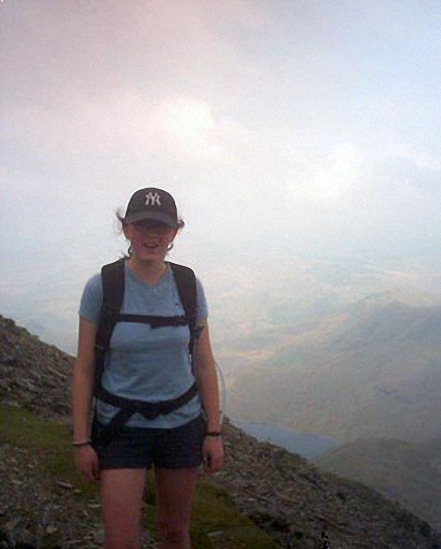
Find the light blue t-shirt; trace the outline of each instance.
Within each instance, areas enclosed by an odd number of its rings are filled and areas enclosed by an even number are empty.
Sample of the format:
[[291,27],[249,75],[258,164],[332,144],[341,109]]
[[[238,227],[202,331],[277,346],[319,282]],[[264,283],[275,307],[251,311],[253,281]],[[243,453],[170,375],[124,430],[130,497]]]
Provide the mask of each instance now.
[[[190,335],[188,326],[171,326],[152,328],[149,324],[118,322],[115,327],[111,339],[102,381],[103,387],[111,393],[123,397],[152,402],[176,398],[187,391],[193,384],[195,380],[192,370],[188,349]],[[172,271],[169,265],[164,276],[156,284],[149,284],[139,279],[125,263],[125,290],[121,313],[162,316],[180,316],[185,314],[180,299]],[[178,409],[168,414],[149,420],[137,412],[125,424],[131,427],[172,428],[182,425],[196,418],[201,413],[201,404],[198,394],[193,399]],[[98,325],[103,296],[101,273],[93,276],[86,284],[81,301],[79,312],[80,316]],[[208,316],[207,305],[202,285],[197,279],[197,323]],[[97,408],[99,423],[108,424],[118,409],[99,400]]]

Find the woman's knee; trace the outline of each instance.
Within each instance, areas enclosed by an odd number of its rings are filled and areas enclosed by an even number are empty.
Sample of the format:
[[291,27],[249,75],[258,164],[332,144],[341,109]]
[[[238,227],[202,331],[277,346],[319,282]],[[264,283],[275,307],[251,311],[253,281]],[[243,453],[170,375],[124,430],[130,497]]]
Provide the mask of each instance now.
[[105,533],[104,549],[137,549],[141,515],[142,496],[145,474],[143,470],[118,470],[102,470],[101,481],[101,495],[102,515]]

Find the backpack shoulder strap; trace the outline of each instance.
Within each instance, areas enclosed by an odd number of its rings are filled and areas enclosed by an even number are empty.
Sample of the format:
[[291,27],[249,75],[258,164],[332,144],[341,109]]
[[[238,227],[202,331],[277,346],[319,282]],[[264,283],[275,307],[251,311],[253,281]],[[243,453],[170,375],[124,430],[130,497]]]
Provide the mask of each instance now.
[[170,266],[172,270],[176,283],[179,296],[187,318],[190,331],[190,336],[189,351],[191,355],[193,352],[194,342],[196,335],[197,302],[197,296],[196,277],[194,271],[189,267],[169,262]]
[[103,293],[103,298],[95,344],[95,393],[99,388],[104,367],[105,356],[109,346],[112,333],[116,323],[124,299],[125,277],[125,260],[121,259],[110,264],[104,265],[101,270]]
[[124,296],[125,276],[125,259],[121,259],[103,266],[101,270],[103,289],[103,309],[119,312],[122,306]]

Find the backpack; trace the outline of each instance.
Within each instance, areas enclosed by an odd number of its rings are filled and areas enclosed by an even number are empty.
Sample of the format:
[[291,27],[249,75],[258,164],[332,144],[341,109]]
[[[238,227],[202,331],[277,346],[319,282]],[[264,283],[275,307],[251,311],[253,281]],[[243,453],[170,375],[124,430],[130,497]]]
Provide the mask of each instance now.
[[192,269],[184,266],[169,262],[176,284],[180,300],[186,315],[172,317],[124,314],[120,313],[124,298],[125,280],[125,260],[121,259],[113,263],[103,266],[101,271],[103,290],[103,300],[95,343],[95,366],[94,389],[95,404],[94,419],[92,425],[92,440],[94,444],[97,439],[96,400],[99,399],[119,408],[109,425],[100,430],[100,443],[107,443],[113,436],[128,420],[135,413],[140,413],[148,419],[153,419],[162,414],[167,414],[189,402],[197,393],[197,386],[196,382],[184,393],[174,399],[152,402],[123,398],[108,392],[102,385],[101,381],[105,366],[106,355],[108,351],[111,337],[116,323],[121,321],[150,324],[153,329],[168,326],[177,326],[188,325],[190,331],[189,354],[193,363],[194,340],[200,335],[200,331],[196,328],[196,307],[197,301],[196,278]]

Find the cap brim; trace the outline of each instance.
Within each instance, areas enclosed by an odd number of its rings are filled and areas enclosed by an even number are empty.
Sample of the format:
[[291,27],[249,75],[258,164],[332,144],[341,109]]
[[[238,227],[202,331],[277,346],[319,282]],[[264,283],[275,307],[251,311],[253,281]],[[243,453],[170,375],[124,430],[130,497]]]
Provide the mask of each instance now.
[[166,214],[159,212],[139,212],[130,215],[130,214],[125,217],[124,220],[125,223],[135,223],[141,221],[148,220],[157,221],[165,224],[173,228],[178,229],[179,227],[178,223],[170,216]]

